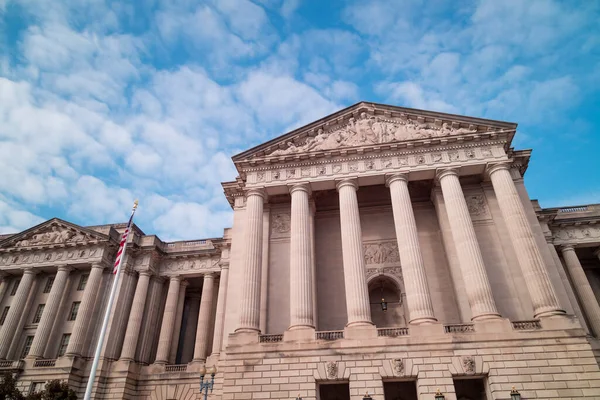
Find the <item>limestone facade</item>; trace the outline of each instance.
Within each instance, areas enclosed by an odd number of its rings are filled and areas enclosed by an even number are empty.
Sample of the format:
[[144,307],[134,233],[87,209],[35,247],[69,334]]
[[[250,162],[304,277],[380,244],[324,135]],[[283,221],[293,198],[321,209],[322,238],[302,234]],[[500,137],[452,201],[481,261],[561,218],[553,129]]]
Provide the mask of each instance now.
[[[93,395],[98,399],[200,399],[200,369],[216,365],[215,386],[208,399],[362,399],[367,391],[374,399],[433,399],[438,388],[448,399],[508,399],[513,385],[525,399],[600,398],[600,205],[544,209],[528,197],[523,180],[531,153],[510,147],[517,124],[367,103],[357,104],[233,157],[240,177],[222,185],[233,210],[233,226],[220,238],[168,243],[134,228],[108,329]],[[0,236],[0,369],[15,372],[25,393],[49,379],[65,379],[82,397],[112,280],[111,268],[124,224],[82,227],[55,218],[21,233]]]

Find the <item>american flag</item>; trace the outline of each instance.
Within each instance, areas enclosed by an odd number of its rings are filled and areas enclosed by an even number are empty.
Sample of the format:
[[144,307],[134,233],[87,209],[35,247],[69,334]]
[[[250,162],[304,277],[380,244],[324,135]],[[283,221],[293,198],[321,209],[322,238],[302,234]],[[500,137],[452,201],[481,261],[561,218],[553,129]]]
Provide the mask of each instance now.
[[118,271],[124,255],[127,241],[131,228],[134,215],[138,204],[137,200],[135,200],[131,215],[126,228],[122,236],[116,258],[113,269],[113,274],[116,274]]

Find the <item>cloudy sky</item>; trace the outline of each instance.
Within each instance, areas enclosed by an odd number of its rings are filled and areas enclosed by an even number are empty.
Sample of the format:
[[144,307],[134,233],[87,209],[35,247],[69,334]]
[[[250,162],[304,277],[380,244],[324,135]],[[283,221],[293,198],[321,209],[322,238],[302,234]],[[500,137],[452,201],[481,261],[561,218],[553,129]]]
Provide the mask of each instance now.
[[0,0],[0,233],[16,232],[55,216],[83,225],[126,221],[133,198],[141,199],[137,223],[142,229],[168,240],[221,236],[232,215],[219,183],[236,177],[230,156],[361,100],[519,122],[515,147],[535,149],[526,181],[532,198],[538,198],[544,207],[600,202],[600,1],[507,0],[455,1],[429,0],[375,1],[259,0],[119,0]]

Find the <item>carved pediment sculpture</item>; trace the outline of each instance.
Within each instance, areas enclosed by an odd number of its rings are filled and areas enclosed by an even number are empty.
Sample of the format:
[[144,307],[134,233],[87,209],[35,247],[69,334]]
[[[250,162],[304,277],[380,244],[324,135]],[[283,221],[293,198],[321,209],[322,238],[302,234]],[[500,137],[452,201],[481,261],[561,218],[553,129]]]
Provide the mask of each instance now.
[[90,236],[80,231],[64,226],[56,224],[52,224],[25,237],[15,243],[15,247],[25,247],[72,243],[82,242],[90,239]]
[[456,128],[446,122],[439,124],[409,119],[395,119],[372,116],[362,112],[358,118],[351,117],[347,124],[328,130],[318,129],[316,136],[307,138],[303,143],[295,143],[291,140],[273,151],[267,155],[276,156],[305,152],[329,150],[346,147],[379,144],[383,143],[421,139],[435,138],[468,133],[475,133],[477,129],[463,128]]

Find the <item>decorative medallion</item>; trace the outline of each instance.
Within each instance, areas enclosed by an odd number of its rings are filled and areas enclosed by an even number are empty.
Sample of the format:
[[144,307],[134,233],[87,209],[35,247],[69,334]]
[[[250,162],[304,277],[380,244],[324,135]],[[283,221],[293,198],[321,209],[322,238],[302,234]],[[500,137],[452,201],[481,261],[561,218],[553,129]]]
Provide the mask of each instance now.
[[400,376],[404,374],[404,364],[402,359],[394,359],[393,361],[392,359],[392,364],[393,370],[395,375]]
[[466,201],[469,212],[472,216],[482,216],[487,215],[487,208],[484,195],[469,195],[465,196]]
[[475,372],[475,361],[474,357],[470,356],[468,356],[462,358],[462,362],[465,373],[470,374],[476,373]]
[[291,225],[291,219],[289,214],[281,213],[273,215],[272,228],[273,231],[279,233],[286,233],[290,231]]
[[338,367],[337,362],[327,362],[326,366],[327,378],[330,379],[337,379],[338,373]]

